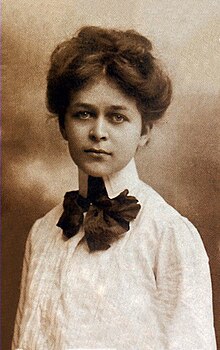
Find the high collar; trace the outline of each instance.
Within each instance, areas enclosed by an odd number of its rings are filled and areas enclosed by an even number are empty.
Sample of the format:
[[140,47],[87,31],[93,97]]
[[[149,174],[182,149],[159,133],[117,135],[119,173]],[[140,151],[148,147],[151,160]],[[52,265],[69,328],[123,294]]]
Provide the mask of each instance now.
[[[127,189],[130,191],[135,187],[139,179],[134,159],[132,159],[124,168],[117,172],[107,176],[104,176],[103,178],[108,195],[110,199],[111,199],[119,195],[123,190]],[[85,197],[87,196],[88,186],[88,175],[79,169],[79,191],[82,196]]]

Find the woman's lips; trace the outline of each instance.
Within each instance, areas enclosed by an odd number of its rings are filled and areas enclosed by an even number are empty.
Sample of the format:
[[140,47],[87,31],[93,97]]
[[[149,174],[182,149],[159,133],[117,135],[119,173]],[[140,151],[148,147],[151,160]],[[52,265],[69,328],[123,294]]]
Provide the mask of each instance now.
[[83,151],[86,153],[95,154],[100,155],[104,155],[102,154],[107,155],[111,155],[111,152],[109,152],[105,150],[101,149],[97,149],[91,148],[92,149],[87,149]]

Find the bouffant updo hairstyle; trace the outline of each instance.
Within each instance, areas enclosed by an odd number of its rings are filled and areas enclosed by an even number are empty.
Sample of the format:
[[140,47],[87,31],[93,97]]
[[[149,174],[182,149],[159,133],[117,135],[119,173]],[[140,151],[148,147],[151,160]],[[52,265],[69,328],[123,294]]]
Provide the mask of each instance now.
[[104,76],[114,82],[122,92],[126,95],[135,99],[139,111],[142,117],[144,131],[144,125],[151,124],[162,117],[170,103],[172,91],[171,83],[169,78],[162,70],[151,52],[152,48],[151,42],[146,38],[133,30],[124,31],[111,29],[105,29],[93,26],[88,26],[83,28],[73,38],[58,45],[51,56],[51,64],[47,78],[47,107],[50,112],[58,116],[60,127],[64,127],[65,116],[70,100],[70,93],[76,93],[86,86],[86,84],[98,77]]

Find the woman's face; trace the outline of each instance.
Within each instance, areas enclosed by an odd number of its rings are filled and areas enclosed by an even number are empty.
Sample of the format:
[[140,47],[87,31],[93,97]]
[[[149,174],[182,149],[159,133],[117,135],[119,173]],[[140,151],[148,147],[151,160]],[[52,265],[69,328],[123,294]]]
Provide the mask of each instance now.
[[142,127],[142,118],[136,106],[136,101],[125,95],[119,90],[114,82],[102,78],[89,84],[83,89],[76,94],[72,95],[69,106],[66,113],[64,127],[61,131],[64,137],[68,142],[70,154],[73,160],[78,167],[87,174],[94,176],[101,177],[109,175],[118,171],[125,167],[134,156],[138,146],[144,145],[149,137],[149,131],[146,135],[141,135]]

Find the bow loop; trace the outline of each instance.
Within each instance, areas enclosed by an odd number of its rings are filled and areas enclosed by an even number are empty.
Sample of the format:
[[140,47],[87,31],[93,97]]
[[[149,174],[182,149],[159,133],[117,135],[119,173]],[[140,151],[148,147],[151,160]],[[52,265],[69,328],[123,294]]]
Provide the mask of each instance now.
[[64,197],[64,201],[63,205],[64,211],[59,220],[57,224],[57,226],[61,227],[63,229],[64,235],[68,238],[70,238],[78,232],[81,225],[82,225],[83,221],[83,213],[82,208],[78,205],[77,201],[78,195],[78,191],[74,191],[70,192],[67,192]]
[[112,205],[109,212],[113,215],[116,214],[121,217],[127,221],[130,221],[135,219],[141,207],[139,203],[138,205],[138,200],[133,196],[128,196],[128,191],[127,189],[122,192],[114,199],[112,201]]

